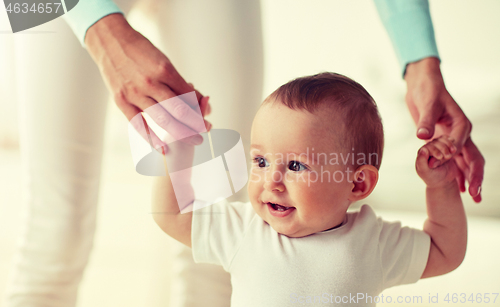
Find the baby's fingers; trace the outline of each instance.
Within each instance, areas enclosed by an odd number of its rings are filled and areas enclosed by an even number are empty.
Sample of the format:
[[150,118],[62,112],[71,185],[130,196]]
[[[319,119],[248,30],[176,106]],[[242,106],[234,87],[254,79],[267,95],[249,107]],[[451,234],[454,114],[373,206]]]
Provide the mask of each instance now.
[[446,136],[441,136],[441,137],[433,141],[432,144],[438,148],[444,156],[445,159],[450,159],[456,151],[456,147],[452,144],[452,139]]
[[452,154],[456,153],[457,149],[457,148],[454,143],[456,142],[452,137],[445,135],[444,135],[440,137],[439,140],[444,143],[448,146],[449,150]]
[[428,161],[430,154],[429,150],[424,146],[418,152],[416,162],[416,168],[418,173],[427,171],[429,170]]
[[432,141],[434,142],[432,142],[427,144],[422,148],[426,148],[428,151],[430,160],[428,161],[428,165],[430,168],[434,168],[438,166],[442,163],[445,158],[444,154],[438,146],[435,146],[439,144],[440,143]]
[[434,140],[426,145],[425,146],[429,149],[431,158],[429,161],[429,165],[432,169],[442,164],[452,158],[453,154],[456,152],[456,148],[453,144],[450,138],[446,136],[443,136]]

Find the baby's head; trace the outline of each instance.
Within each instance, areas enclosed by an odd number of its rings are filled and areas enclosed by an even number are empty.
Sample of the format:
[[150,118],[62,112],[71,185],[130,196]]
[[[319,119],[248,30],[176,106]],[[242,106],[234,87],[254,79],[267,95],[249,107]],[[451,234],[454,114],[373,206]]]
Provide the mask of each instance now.
[[263,102],[253,122],[251,140],[251,156],[253,163],[248,189],[250,200],[257,214],[278,232],[291,237],[301,237],[332,228],[342,223],[350,204],[368,196],[376,185],[383,149],[383,126],[375,102],[363,87],[354,81],[342,75],[331,73],[322,73],[295,79],[280,87]]

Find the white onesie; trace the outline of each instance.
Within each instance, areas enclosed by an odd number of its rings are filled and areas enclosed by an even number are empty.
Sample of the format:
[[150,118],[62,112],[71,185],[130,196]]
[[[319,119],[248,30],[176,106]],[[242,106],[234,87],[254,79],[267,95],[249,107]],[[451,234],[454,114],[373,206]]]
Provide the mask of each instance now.
[[[192,248],[195,262],[219,264],[230,273],[233,290],[230,306],[270,306],[321,305],[342,301],[353,306],[375,306],[375,297],[385,289],[396,285],[413,283],[419,280],[426,266],[430,247],[430,238],[424,231],[401,226],[401,222],[387,222],[377,217],[374,212],[368,205],[363,205],[358,212],[348,212],[343,224],[339,227],[300,238],[292,238],[279,234],[255,213],[250,203],[230,203],[223,201],[205,208],[194,211],[192,223]],[[359,299],[362,293],[364,299]]]

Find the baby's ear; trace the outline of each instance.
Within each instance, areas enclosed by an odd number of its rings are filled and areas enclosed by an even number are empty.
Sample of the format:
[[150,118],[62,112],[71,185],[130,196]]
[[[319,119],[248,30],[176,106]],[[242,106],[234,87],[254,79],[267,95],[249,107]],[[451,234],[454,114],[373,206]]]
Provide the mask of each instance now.
[[378,169],[371,165],[363,165],[358,167],[354,173],[351,193],[348,199],[353,202],[363,199],[370,195],[375,187],[378,180]]

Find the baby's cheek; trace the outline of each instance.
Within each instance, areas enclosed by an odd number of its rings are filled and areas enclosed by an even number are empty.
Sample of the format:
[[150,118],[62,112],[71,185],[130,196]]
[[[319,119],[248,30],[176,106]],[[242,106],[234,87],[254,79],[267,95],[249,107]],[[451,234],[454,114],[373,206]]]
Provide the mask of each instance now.
[[310,175],[306,172],[286,172],[285,174],[284,181],[287,186],[306,186],[311,182],[310,177]]
[[262,180],[261,176],[258,175],[260,174],[255,174],[251,173],[248,184],[247,189],[249,196],[250,199],[256,198],[262,189]]
[[318,197],[317,193],[320,192],[318,188],[319,186],[319,182],[312,180],[306,175],[304,176],[298,176],[287,182],[287,189],[293,198],[302,202],[305,200],[310,201],[308,200],[313,200]]
[[294,186],[295,193],[299,197],[308,201],[314,203],[329,197],[328,196],[331,192],[336,189],[335,183],[329,182],[323,178],[319,177],[318,179],[314,174],[310,176],[304,176],[304,180],[299,180],[295,181]]
[[250,172],[249,179],[249,187],[251,183],[252,184],[255,184],[261,182],[263,179],[264,178],[262,172],[260,172],[257,170],[253,168],[252,168]]

